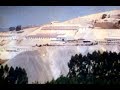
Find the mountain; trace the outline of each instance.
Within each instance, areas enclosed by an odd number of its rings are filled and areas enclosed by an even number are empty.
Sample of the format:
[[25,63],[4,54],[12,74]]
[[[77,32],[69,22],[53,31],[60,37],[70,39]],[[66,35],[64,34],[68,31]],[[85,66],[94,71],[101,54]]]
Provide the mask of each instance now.
[[[37,81],[41,83],[44,83],[53,79],[57,79],[61,74],[66,75],[67,75],[68,71],[69,70],[67,65],[72,55],[78,54],[80,53],[84,55],[86,55],[88,52],[91,53],[96,50],[100,50],[100,52],[107,51],[117,52],[117,54],[120,50],[120,48],[119,44],[113,44],[120,41],[120,10],[112,10],[114,11],[109,11],[80,17],[66,21],[62,22],[51,22],[51,23],[40,26],[30,27],[24,28],[23,30],[19,31],[11,31],[3,33],[4,32],[0,32],[0,58],[5,59],[9,59],[3,65],[7,64],[14,67],[19,66],[25,69],[28,75],[29,83],[31,83]],[[90,44],[86,45],[83,41],[91,41],[93,44],[95,40],[99,44],[94,45]],[[107,39],[112,41],[111,42],[109,46],[108,43]],[[82,41],[82,45],[76,45],[81,43]],[[78,41],[81,40],[80,42]],[[80,43],[75,43],[78,42]]]
[[[120,26],[120,10],[112,10],[114,11],[110,11],[94,14],[85,16],[76,18],[63,22],[65,24],[79,24],[83,26],[89,25],[93,25],[95,27],[99,27],[105,29],[117,29],[118,28],[119,30]],[[116,24],[118,25],[115,25]]]

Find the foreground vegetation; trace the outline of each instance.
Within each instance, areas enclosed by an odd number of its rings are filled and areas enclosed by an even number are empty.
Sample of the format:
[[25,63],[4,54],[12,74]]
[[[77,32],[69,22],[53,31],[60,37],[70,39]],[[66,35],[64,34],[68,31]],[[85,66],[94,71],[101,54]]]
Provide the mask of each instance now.
[[100,51],[96,52],[95,50],[92,54],[88,53],[88,54],[84,56],[80,54],[78,55],[72,56],[70,62],[68,63],[69,71],[68,75],[67,76],[63,76],[59,77],[57,80],[53,80],[50,82],[45,83],[47,84],[95,84],[104,85],[108,84],[111,85],[116,84],[120,84],[120,53],[117,54],[116,52],[106,52],[100,53]]
[[28,83],[28,79],[27,74],[25,70],[19,67],[16,67],[15,69],[12,67],[9,68],[7,65],[5,66],[0,65],[0,84],[27,84]]
[[[70,62],[68,63],[69,71],[67,75],[68,76],[60,76],[57,80],[53,80],[50,82],[45,83],[47,84],[95,84],[104,85],[109,84],[107,85],[119,84],[120,86],[120,53],[112,52],[106,52],[100,53],[100,51],[94,51],[92,54],[88,53],[88,54],[83,56],[82,54],[77,54],[74,56],[72,56]],[[25,70],[19,67],[16,67],[15,69],[12,67],[9,68],[7,65],[5,66],[0,65],[0,84],[26,84],[28,83],[28,79],[27,74]],[[38,84],[40,83],[36,82],[32,84]]]

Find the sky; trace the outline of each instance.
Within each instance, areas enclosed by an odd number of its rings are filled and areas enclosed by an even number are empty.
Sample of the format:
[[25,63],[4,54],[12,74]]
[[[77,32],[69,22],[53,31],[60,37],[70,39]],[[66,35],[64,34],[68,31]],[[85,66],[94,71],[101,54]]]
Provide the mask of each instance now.
[[81,16],[85,16],[85,15],[97,13],[102,12],[113,10],[120,10],[120,6],[0,6],[0,28],[3,27],[8,27],[20,25],[24,26],[31,25],[41,25],[49,23],[52,21],[60,21],[60,22],[68,20]]

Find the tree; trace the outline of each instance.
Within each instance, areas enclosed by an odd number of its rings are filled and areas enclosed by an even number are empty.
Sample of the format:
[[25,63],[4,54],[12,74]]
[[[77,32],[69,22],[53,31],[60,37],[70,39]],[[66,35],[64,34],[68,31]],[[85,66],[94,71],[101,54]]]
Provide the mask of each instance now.
[[16,27],[16,31],[20,31],[21,29],[21,25],[19,25]]
[[0,84],[4,83],[4,70],[2,65],[0,65]]
[[11,27],[10,26],[9,31],[14,31],[15,29],[15,27]]
[[27,84],[28,83],[28,79],[27,74],[25,70],[26,69],[19,68],[21,67],[16,67],[15,69],[12,67],[11,66],[9,70],[9,68],[6,64],[3,68],[2,64],[0,67],[0,83],[3,84]]
[[62,76],[60,77],[56,80],[52,80],[51,82],[47,82],[47,84],[97,84],[101,85],[110,84],[120,84],[120,53],[117,54],[116,52],[106,52],[100,53],[100,51],[95,51],[91,54],[89,53],[86,55],[82,56],[81,54],[77,55],[77,54],[74,56],[72,56],[70,62],[68,63],[69,71],[67,76]]
[[15,71],[19,73],[17,76],[17,78],[16,83],[19,84],[26,84],[28,81],[27,72],[26,74],[25,69],[18,68],[18,72],[17,70]]

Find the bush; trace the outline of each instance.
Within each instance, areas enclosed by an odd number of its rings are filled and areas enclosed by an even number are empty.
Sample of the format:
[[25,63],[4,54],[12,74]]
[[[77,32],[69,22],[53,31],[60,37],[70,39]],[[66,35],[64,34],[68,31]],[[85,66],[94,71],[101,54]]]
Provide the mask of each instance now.
[[101,19],[102,19],[106,18],[107,14],[103,14]]

